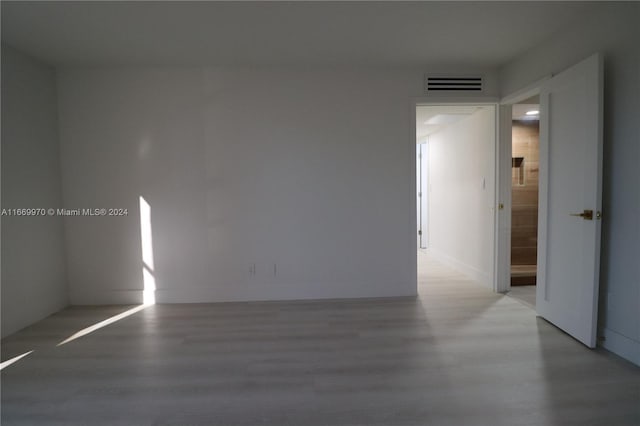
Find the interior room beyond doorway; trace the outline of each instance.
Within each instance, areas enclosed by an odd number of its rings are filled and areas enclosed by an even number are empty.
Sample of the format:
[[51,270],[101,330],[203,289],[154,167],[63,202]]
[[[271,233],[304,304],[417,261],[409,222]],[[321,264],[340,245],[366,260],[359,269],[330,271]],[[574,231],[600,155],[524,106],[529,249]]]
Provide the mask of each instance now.
[[535,288],[537,272],[538,209],[539,185],[539,105],[538,95],[513,106],[512,113],[512,168],[511,191],[512,206],[511,235],[511,282],[512,290],[510,295],[521,299],[531,306],[535,306]]

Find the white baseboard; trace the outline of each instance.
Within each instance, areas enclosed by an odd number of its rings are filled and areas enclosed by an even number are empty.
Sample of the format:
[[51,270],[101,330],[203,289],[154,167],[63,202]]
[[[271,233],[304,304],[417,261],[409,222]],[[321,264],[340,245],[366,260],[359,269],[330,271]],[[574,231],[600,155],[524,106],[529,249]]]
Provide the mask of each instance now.
[[435,259],[448,266],[466,275],[473,280],[493,290],[493,286],[491,281],[490,274],[463,262],[451,256],[436,249],[429,248],[428,251]]
[[141,304],[143,300],[143,294],[142,290],[117,290],[97,291],[93,289],[79,290],[81,289],[73,289],[70,293],[70,305],[132,305]]
[[636,341],[609,329],[604,328],[602,334],[605,339],[602,343],[603,347],[619,356],[628,360],[635,364],[640,366],[640,342]]
[[[399,282],[395,284],[382,281],[374,285],[367,283],[361,283],[357,285],[353,282],[338,283],[334,282],[297,284],[289,283],[260,283],[231,285],[192,286],[177,288],[160,288],[155,291],[155,299],[157,303],[208,303],[231,302],[268,301],[335,299],[402,297],[415,297],[417,293],[415,283],[407,281]],[[93,289],[76,289],[71,292],[70,305],[134,305],[143,303],[143,291],[126,289],[99,291]]]

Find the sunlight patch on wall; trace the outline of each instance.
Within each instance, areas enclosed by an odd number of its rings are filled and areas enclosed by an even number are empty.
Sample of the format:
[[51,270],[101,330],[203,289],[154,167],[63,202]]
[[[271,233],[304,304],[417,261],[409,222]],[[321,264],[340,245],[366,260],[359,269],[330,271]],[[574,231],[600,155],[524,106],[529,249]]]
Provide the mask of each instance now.
[[151,208],[148,202],[141,196],[139,198],[140,212],[141,246],[142,251],[143,287],[143,305],[155,304],[155,294],[156,286],[154,272],[153,246],[152,237],[151,214]]
[[143,296],[143,305],[150,305],[155,304],[155,288],[156,290],[155,278],[152,273],[148,270],[146,266],[143,266],[143,281],[144,285]]

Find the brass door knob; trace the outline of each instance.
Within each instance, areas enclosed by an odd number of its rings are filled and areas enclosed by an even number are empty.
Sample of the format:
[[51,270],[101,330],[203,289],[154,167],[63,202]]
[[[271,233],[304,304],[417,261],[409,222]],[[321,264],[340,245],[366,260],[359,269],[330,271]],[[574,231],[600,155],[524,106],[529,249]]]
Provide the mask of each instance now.
[[574,216],[581,217],[585,220],[593,220],[593,210],[589,210],[585,209],[582,213],[578,213],[570,214],[570,216]]

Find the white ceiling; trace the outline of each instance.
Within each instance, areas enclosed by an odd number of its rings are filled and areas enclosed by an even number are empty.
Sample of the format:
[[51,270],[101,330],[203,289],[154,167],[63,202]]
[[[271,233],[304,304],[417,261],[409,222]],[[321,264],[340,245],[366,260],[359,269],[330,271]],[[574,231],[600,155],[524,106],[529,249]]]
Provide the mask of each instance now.
[[[416,106],[416,140],[419,142],[427,136],[443,130],[448,126],[464,119],[483,108],[479,106]],[[539,120],[539,116],[526,115],[526,111],[539,110],[539,104],[529,103],[524,104],[514,104],[512,107],[512,118],[515,120],[526,120],[528,121]]]
[[55,65],[304,65],[424,66],[428,65],[494,67],[501,65],[547,38],[578,17],[595,12],[607,4],[594,2],[371,2],[182,2],[20,2],[2,1],[2,39],[6,43]]
[[416,106],[416,139],[419,141],[427,136],[442,130],[448,126],[468,117],[478,110],[482,108],[477,106]]
[[539,120],[539,115],[527,115],[526,113],[529,111],[539,110],[539,104],[534,104],[529,103],[525,104],[516,104],[512,106],[512,118],[515,120],[524,120],[528,121],[535,120]]

